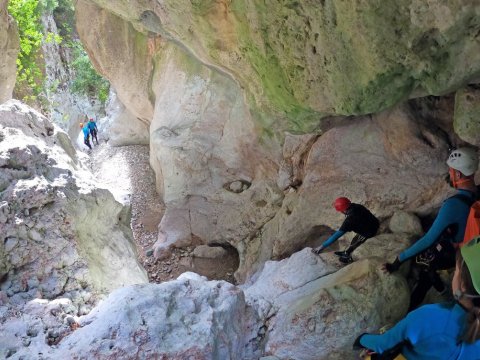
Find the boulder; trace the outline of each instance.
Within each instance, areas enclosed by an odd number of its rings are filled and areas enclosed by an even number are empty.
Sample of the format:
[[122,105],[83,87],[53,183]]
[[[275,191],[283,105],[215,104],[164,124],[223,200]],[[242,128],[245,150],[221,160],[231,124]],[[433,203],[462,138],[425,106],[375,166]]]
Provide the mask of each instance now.
[[476,146],[480,146],[480,85],[473,85],[459,90],[456,94],[455,99],[454,125],[455,133],[464,141]]
[[408,301],[408,285],[400,275],[385,275],[379,269],[381,259],[371,257],[340,268],[331,254],[314,255],[309,247],[281,261],[268,261],[261,272],[247,284],[237,287],[224,281],[212,281],[193,273],[184,273],[176,280],[159,284],[143,284],[128,286],[114,291],[91,311],[79,310],[71,300],[61,298],[51,301],[39,300],[23,305],[21,318],[13,317],[0,324],[0,331],[6,335],[0,339],[0,355],[30,358],[40,356],[50,358],[150,358],[181,359],[190,358],[235,360],[242,359],[354,359],[357,355],[350,349],[354,339],[362,332],[375,331],[385,325],[391,325],[404,315]]
[[[224,281],[208,281],[203,277],[193,273],[184,273],[176,280],[161,284],[149,284],[130,286],[114,291],[96,308],[90,314],[79,319],[79,328],[66,338],[55,348],[43,348],[43,355],[55,358],[93,358],[97,359],[116,358],[153,358],[177,360],[186,359],[257,359],[261,356],[257,337],[258,325],[255,312],[246,305],[243,292],[238,288]],[[21,348],[16,356],[26,355],[33,356],[39,355]]]
[[307,360],[332,359],[354,359],[358,356],[351,349],[355,338],[363,332],[375,331],[384,325],[396,323],[407,311],[409,295],[408,285],[401,275],[384,275],[380,269],[381,258],[368,258],[353,263],[333,273],[325,261],[326,255],[316,256],[307,248],[287,259],[278,262],[268,261],[253,284],[245,289],[248,301],[256,308],[260,318],[266,320],[265,339],[265,355],[275,356],[281,359],[303,359]]
[[389,222],[389,229],[394,233],[405,233],[417,236],[420,236],[423,232],[423,230],[420,219],[412,213],[404,211],[396,211],[391,218]]
[[415,235],[407,233],[384,233],[369,239],[363,244],[355,250],[354,254],[357,254],[359,258],[371,257],[388,258],[401,252],[410,246],[417,239]]
[[195,248],[193,252],[193,256],[195,257],[213,259],[218,259],[224,257],[228,254],[227,250],[220,246],[216,246],[200,245]]

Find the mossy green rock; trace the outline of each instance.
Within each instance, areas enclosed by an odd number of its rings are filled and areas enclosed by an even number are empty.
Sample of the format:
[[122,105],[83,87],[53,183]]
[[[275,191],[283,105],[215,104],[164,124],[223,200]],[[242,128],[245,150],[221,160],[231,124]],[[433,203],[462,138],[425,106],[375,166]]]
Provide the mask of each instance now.
[[275,114],[275,119],[287,119],[289,130],[310,131],[320,118],[328,114],[356,115],[377,112],[411,97],[413,93],[440,95],[454,91],[465,84],[480,72],[480,3],[463,0],[442,1],[438,0],[338,0],[307,1],[239,0],[223,1],[165,0],[161,6],[152,6],[146,1],[114,1],[94,0],[102,6],[107,7],[146,31],[155,32],[174,42],[203,63],[216,68],[229,75],[242,85],[253,110],[261,114]]
[[480,86],[470,86],[456,92],[455,102],[454,125],[455,133],[460,136],[461,139],[476,146],[480,146]]

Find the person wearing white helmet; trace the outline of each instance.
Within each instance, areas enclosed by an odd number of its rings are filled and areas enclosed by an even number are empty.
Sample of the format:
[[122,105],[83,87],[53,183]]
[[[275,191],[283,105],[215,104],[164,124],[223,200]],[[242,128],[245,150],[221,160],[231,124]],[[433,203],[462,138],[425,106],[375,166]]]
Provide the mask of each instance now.
[[454,245],[462,242],[470,207],[477,198],[477,188],[474,181],[474,175],[478,167],[478,156],[476,150],[469,148],[460,148],[450,152],[447,162],[451,184],[457,189],[457,194],[447,199],[442,205],[434,222],[426,234],[398,256],[393,263],[387,263],[383,265],[384,271],[391,273],[396,271],[402,263],[409,259],[414,259],[413,265],[418,272],[418,280],[412,291],[409,311],[414,309],[421,304],[427,292],[433,286],[439,293],[447,289],[436,271],[454,268],[454,256],[455,250]]
[[[354,344],[354,349],[368,349],[374,352],[370,358],[386,358],[391,359],[400,354],[402,359],[416,360],[431,359],[452,359],[463,360],[480,359],[480,236],[471,240],[460,248],[454,261],[455,270],[451,286],[456,301],[448,303],[426,305],[414,310],[392,328],[383,334],[370,334],[364,333],[357,338]],[[391,357],[386,357],[387,353]]]

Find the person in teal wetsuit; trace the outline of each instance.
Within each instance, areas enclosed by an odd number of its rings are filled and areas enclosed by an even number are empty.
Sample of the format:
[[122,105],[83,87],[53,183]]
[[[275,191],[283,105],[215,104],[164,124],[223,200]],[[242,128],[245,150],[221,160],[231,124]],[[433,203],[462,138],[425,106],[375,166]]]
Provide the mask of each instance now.
[[454,187],[458,190],[457,194],[447,199],[443,204],[433,224],[426,234],[411,246],[400,254],[393,263],[387,263],[383,265],[384,270],[391,273],[397,270],[402,263],[409,259],[415,259],[413,266],[418,270],[418,280],[412,291],[409,311],[414,309],[420,305],[429,289],[433,286],[438,292],[443,292],[447,288],[436,271],[453,268],[455,264],[454,253],[455,255],[454,243],[460,243],[463,239],[466,223],[471,204],[476,200],[477,190],[474,180],[474,175],[478,166],[478,156],[475,150],[468,148],[461,148],[451,152],[447,162],[449,169],[450,179]]
[[90,132],[87,124],[80,123],[80,127],[82,130],[84,137],[84,144],[91,150],[92,148],[90,144],[89,137],[90,139]]
[[93,140],[95,140],[97,146],[99,144],[97,136],[98,130],[96,123],[93,118],[90,118],[87,124],[90,134],[92,138],[92,143],[93,145]]
[[358,337],[354,344],[354,349],[369,349],[377,354],[371,355],[372,359],[393,358],[394,354],[401,353],[407,360],[480,360],[480,236],[465,245],[457,252],[455,272],[452,282],[452,289],[456,302],[445,304],[433,304],[425,305],[411,312],[391,329],[381,335],[363,334]]

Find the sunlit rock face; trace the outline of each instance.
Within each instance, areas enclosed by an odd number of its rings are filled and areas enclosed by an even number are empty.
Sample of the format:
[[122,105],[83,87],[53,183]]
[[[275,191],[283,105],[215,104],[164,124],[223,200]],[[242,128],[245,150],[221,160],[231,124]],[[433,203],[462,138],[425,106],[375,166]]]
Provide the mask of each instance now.
[[396,321],[403,316],[407,308],[409,293],[407,283],[402,277],[383,274],[379,268],[382,258],[372,258],[356,262],[337,271],[331,263],[334,256],[326,254],[319,256],[312,254],[310,249],[305,249],[280,262],[268,261],[253,284],[244,286],[247,300],[257,311],[259,317],[265,321],[265,355],[274,355],[281,359],[303,359],[307,360],[330,359],[355,359],[359,356],[352,351],[352,344],[358,335]]
[[[106,109],[106,117],[101,119],[96,123],[103,138],[112,146],[139,145],[148,145],[150,136],[149,133],[149,123],[138,119],[124,106],[114,91],[110,91],[109,100]],[[83,137],[81,139],[83,142]]]
[[[85,95],[71,92],[70,85],[75,75],[73,70],[70,67],[73,61],[72,49],[67,46],[65,41],[58,43],[55,41],[42,41],[41,48],[42,57],[44,62],[44,68],[45,82],[44,86],[46,99],[43,106],[49,114],[49,120],[58,125],[69,134],[72,139],[80,132],[79,123],[85,121],[85,115],[96,118],[103,109],[102,105],[99,101],[96,103]],[[40,20],[45,32],[56,36],[60,36],[58,28],[52,13],[43,13]]]
[[2,276],[7,280],[1,284],[1,290],[13,301],[35,297],[52,299],[61,295],[75,297],[76,292],[87,288],[91,291],[102,292],[133,283],[141,283],[147,280],[145,272],[137,262],[129,225],[129,209],[116,202],[108,191],[95,188],[92,176],[83,168],[67,135],[34,110],[16,101],[11,100],[0,107],[0,214],[2,261]]
[[79,322],[83,326],[63,341],[58,348],[50,351],[51,355],[60,358],[70,358],[73,354],[81,358],[114,359],[153,358],[177,360],[190,359],[238,359],[253,360],[259,358],[261,354],[259,344],[256,339],[259,326],[255,312],[246,303],[242,290],[224,281],[209,281],[193,273],[184,273],[176,280],[161,284],[139,285],[116,290],[101,305]]
[[12,95],[15,84],[16,76],[16,61],[19,48],[19,40],[18,29],[16,24],[12,17],[9,16],[7,10],[8,0],[0,0],[0,104],[12,98]]
[[[333,254],[314,255],[308,248],[281,261],[269,261],[254,281],[239,287],[223,281],[212,281],[193,273],[184,273],[176,280],[160,284],[144,284],[131,286],[116,290],[86,316],[74,317],[67,315],[71,309],[67,300],[47,303],[35,302],[29,304],[27,316],[31,321],[29,329],[20,327],[13,320],[0,328],[7,329],[6,340],[14,339],[13,331],[28,342],[28,346],[13,347],[11,342],[4,347],[15,353],[15,358],[42,356],[61,359],[76,358],[101,359],[162,358],[175,360],[192,359],[256,360],[266,356],[273,356],[277,359],[356,359],[358,355],[350,347],[358,335],[395,322],[404,315],[408,302],[408,288],[405,280],[399,275],[385,275],[378,269],[382,259],[370,257],[340,269]],[[56,346],[48,346],[43,339],[52,339],[38,328],[38,324],[53,324],[52,314],[65,314],[66,323],[75,323],[73,330],[65,326],[56,326]],[[35,321],[29,317],[31,313],[43,315]]]
[[150,38],[147,34],[137,31],[131,24],[87,1],[79,1],[76,5],[76,12],[77,28],[81,39],[95,68],[110,81],[116,91],[120,101],[127,107],[133,116],[147,123],[151,121],[153,114],[153,100],[151,96],[151,79],[153,68],[152,58],[156,47],[155,38]]
[[[85,168],[66,134],[39,113],[15,100],[11,100],[0,106],[0,279],[0,317],[1,321],[0,357],[7,357],[22,348],[31,346],[26,353],[34,353],[34,348],[56,343],[74,328],[73,317],[87,313],[98,300],[98,296],[122,286],[148,282],[146,273],[137,261],[129,223],[130,218],[129,209],[119,204],[107,190],[96,188],[93,177]],[[17,313],[23,313],[19,319]]]

